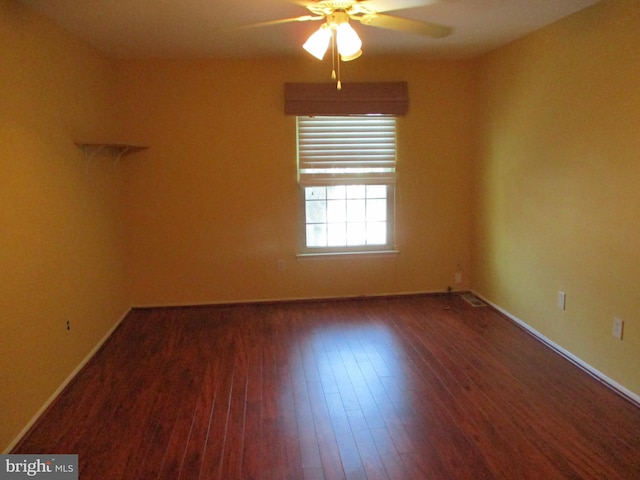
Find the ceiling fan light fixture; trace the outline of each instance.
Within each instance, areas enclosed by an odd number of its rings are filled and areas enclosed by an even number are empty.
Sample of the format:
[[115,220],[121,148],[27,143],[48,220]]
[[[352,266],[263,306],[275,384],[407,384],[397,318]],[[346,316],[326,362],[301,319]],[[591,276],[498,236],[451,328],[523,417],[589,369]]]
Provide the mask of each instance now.
[[310,36],[303,46],[304,49],[312,55],[320,60],[322,60],[329,46],[332,35],[331,29],[329,28],[327,24],[323,24],[319,29]]
[[341,60],[346,62],[354,60],[358,58],[362,55],[362,50],[359,50],[353,54],[349,55],[340,54],[340,56]]
[[358,58],[362,53],[361,46],[362,48],[362,42],[357,33],[348,23],[343,23],[338,25],[336,33],[337,37],[337,43],[338,51],[343,61],[349,61]]

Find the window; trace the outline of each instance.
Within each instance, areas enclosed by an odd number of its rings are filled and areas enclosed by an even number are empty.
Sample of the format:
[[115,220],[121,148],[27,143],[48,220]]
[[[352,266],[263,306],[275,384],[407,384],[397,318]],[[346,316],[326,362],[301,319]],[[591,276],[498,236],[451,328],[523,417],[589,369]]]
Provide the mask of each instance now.
[[395,116],[382,115],[361,115],[357,116],[331,116],[297,117],[298,163],[298,173],[302,210],[301,247],[302,253],[351,253],[373,251],[389,251],[394,249],[394,199],[396,148]]

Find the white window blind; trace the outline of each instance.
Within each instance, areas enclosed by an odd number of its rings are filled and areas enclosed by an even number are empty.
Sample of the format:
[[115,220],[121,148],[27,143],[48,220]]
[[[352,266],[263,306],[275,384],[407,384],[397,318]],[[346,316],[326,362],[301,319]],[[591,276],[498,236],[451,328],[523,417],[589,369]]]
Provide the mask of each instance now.
[[395,184],[396,158],[396,138],[395,117],[380,115],[363,115],[361,116],[331,116],[297,117],[299,184],[304,185],[347,185],[356,182],[360,184]]

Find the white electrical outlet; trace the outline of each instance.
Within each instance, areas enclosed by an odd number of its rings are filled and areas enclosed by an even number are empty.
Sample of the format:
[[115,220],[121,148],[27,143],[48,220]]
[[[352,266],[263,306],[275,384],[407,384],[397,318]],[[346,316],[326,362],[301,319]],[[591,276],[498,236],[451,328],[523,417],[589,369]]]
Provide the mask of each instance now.
[[558,301],[557,299],[559,309],[564,310],[566,309],[566,293],[561,291],[559,291],[558,294]]
[[622,340],[623,334],[623,328],[624,324],[623,320],[617,317],[614,317],[613,323],[612,334],[613,337],[619,340]]

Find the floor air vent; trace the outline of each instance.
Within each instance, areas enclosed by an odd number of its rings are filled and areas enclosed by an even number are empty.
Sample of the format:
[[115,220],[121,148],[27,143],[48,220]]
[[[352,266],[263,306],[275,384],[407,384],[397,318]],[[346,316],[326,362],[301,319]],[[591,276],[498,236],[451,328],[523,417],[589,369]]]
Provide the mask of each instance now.
[[487,305],[486,303],[485,303],[473,294],[471,293],[466,293],[468,294],[463,294],[462,297],[465,301],[474,307],[483,307]]

